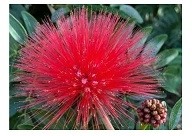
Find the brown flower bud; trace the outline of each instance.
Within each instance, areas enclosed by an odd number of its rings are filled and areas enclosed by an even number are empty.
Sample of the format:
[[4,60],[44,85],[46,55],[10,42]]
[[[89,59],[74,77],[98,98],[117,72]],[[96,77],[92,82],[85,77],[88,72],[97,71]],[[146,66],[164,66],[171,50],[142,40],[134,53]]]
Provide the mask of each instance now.
[[156,111],[154,111],[153,110],[152,115],[157,115],[159,113]]
[[154,129],[155,128],[157,128],[161,125],[157,124],[153,124]]
[[156,103],[156,99],[152,99],[152,103],[155,104]]
[[141,112],[142,110],[143,109],[139,108],[138,107],[137,112]]
[[164,124],[166,122],[166,118],[164,118],[163,121]]
[[162,106],[162,104],[158,103],[157,102],[156,107],[161,108]]
[[158,113],[163,114],[164,113],[164,109],[159,109]]
[[140,112],[138,113],[140,117],[141,116],[145,114],[141,112]]
[[149,114],[145,114],[145,118],[150,118],[151,115]]
[[150,113],[150,109],[148,108],[144,108],[144,112],[146,113]]
[[155,128],[159,127],[162,124],[166,122],[167,113],[167,109],[163,103],[156,99],[149,99],[151,100],[146,100],[140,105],[143,105],[139,108],[137,110],[140,122],[146,124],[150,124]]
[[155,110],[156,109],[156,105],[155,104],[151,104],[153,105],[149,108],[152,110]]
[[144,123],[147,123],[151,120],[148,119],[144,119]]
[[161,124],[163,123],[163,120],[159,120],[158,123]]
[[151,123],[154,124],[157,122],[155,119],[151,119]]
[[148,101],[146,104],[147,107],[151,107],[152,104],[153,103]]
[[155,115],[155,118],[157,121],[161,119],[162,118],[158,115]]
[[140,121],[143,121],[145,119],[141,118],[140,117]]

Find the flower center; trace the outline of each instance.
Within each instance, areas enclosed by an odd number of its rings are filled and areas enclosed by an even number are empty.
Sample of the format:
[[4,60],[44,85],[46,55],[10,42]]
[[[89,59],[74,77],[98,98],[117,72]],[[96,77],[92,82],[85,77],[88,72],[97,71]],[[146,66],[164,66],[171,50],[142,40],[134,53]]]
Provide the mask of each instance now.
[[81,80],[82,84],[86,84],[88,81],[88,79],[86,78],[82,78]]
[[91,91],[90,87],[85,87],[84,90],[84,92],[91,92]]
[[95,90],[101,89],[99,87],[99,84],[102,85],[103,85],[103,81],[99,82],[96,78],[97,78],[97,75],[95,73],[91,74],[87,74],[83,72],[79,69],[76,67],[74,67],[76,77],[76,81],[73,83],[73,87],[78,88],[76,89],[81,89],[82,91],[82,93],[89,93]]

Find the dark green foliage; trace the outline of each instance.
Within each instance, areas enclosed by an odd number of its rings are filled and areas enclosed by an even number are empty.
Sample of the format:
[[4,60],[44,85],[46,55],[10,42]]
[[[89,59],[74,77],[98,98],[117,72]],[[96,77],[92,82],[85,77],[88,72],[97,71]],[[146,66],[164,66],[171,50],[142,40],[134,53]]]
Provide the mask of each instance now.
[[182,108],[182,99],[183,98],[179,99],[173,107],[170,114],[169,129],[175,129],[179,122],[181,118]]

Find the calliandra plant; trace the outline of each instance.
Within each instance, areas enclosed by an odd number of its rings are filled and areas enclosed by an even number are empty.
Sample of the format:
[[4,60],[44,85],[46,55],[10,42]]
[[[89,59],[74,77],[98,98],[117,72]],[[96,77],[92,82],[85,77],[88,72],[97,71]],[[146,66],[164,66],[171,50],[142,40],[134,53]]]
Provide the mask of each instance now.
[[[20,55],[15,66],[21,71],[17,74],[17,80],[20,81],[19,89],[21,90],[20,95],[29,96],[30,98],[22,108],[27,109],[32,109],[36,107],[44,109],[47,113],[39,121],[35,128],[42,122],[52,117],[44,127],[43,129],[49,129],[55,123],[56,123],[65,115],[65,121],[62,125],[68,125],[72,118],[75,118],[73,125],[75,129],[89,129],[90,124],[93,129],[100,129],[100,124],[104,124],[106,129],[114,129],[111,121],[121,124],[124,122],[124,118],[130,118],[128,108],[136,109],[133,104],[124,100],[124,96],[132,94],[137,95],[149,96],[157,92],[161,84],[155,71],[151,65],[156,59],[153,52],[153,48],[145,47],[144,41],[148,35],[144,32],[140,31],[134,31],[134,24],[122,19],[117,15],[103,12],[88,14],[86,7],[72,12],[69,17],[61,17],[57,22],[57,27],[49,21],[45,21],[44,24],[37,26],[36,31],[25,43],[23,47],[20,51]],[[30,116],[37,116],[40,112],[35,112]],[[72,110],[74,112],[68,112]]]

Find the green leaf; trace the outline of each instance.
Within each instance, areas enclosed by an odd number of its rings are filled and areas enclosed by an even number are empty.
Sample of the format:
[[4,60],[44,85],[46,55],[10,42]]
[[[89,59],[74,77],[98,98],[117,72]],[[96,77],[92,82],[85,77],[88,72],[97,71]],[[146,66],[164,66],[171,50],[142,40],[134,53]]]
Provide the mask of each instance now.
[[149,35],[153,29],[153,27],[152,26],[148,26],[141,29],[143,30],[141,30],[145,35]]
[[74,124],[76,119],[74,114],[76,113],[71,107],[67,112],[63,114],[61,118],[54,123],[53,124],[50,129],[54,129],[61,130],[61,129],[68,130],[74,129]]
[[171,130],[175,128],[178,124],[180,120],[182,112],[182,98],[180,98],[173,107],[171,111],[170,117],[169,120],[169,129],[171,129]]
[[157,57],[158,58],[154,65],[155,68],[157,69],[163,67],[167,65],[172,61],[178,56],[178,51],[175,49],[167,49],[163,51],[158,54]]
[[139,13],[137,12],[138,11],[131,6],[129,5],[121,5],[120,8],[121,12],[122,11],[132,18],[137,22],[139,23],[143,23],[143,20]]
[[9,24],[9,32],[14,39],[21,44],[23,44],[27,37],[27,33],[26,31],[20,22],[11,14],[9,14],[10,21]]
[[37,27],[38,22],[32,15],[25,11],[22,11],[21,14],[23,18],[25,25],[30,36],[35,30],[36,25]]
[[32,130],[34,126],[32,125],[24,124],[20,124],[16,127],[20,130]]
[[31,113],[30,112],[28,109],[27,112],[26,110],[24,114],[22,114],[23,120],[21,123],[22,124],[20,124],[16,127],[20,130],[32,130],[33,129],[38,130],[42,130],[43,127],[41,125],[35,126],[35,121],[31,115],[34,115]]
[[179,55],[171,62],[170,63],[169,65],[180,65],[181,67],[182,61],[182,49],[180,48],[176,48],[176,50],[177,50]]
[[23,101],[27,98],[25,97],[12,97],[9,99],[10,105],[9,110],[10,114],[9,112],[10,116],[12,116],[17,112],[18,108],[24,104],[22,101]]
[[136,59],[136,58],[140,53],[148,37],[152,30],[152,28],[153,27],[150,26],[146,27],[142,29],[141,30],[144,35],[137,43],[138,44],[134,44],[136,45],[134,46],[130,49],[128,50],[128,54],[131,54],[131,59]]
[[166,34],[163,34],[159,35],[150,40],[147,44],[142,53],[142,56],[149,56],[147,57],[151,56],[154,56],[158,53],[162,46],[165,42],[167,39],[167,35]]
[[139,42],[136,46],[138,47],[135,48],[136,47],[132,47],[136,49],[137,48],[140,46],[141,48],[145,43],[153,28],[150,26],[148,26],[143,28],[142,27],[141,31],[144,35],[143,36]]
[[127,121],[124,123],[127,123],[128,128],[126,128],[126,125],[125,125],[121,128],[124,129],[134,130],[136,121],[135,122],[136,115],[135,117],[136,114],[134,110],[131,110],[130,113],[130,119],[126,119],[125,121]]
[[145,43],[153,28],[151,27],[153,26],[149,26],[145,27],[142,29],[141,30],[144,34],[143,38],[141,39],[140,44],[144,45],[144,43]]
[[12,60],[16,58],[18,54],[18,50],[20,47],[19,43],[14,40],[14,39],[10,34],[9,32],[9,57],[11,60],[11,62],[15,62]]
[[28,125],[33,125],[33,124],[30,117],[26,112],[26,110],[22,110],[22,111],[17,112],[12,116],[11,116],[9,120],[10,122],[9,123],[10,129],[15,130],[21,129],[25,129],[27,128],[22,128],[17,126]]
[[170,63],[169,65],[181,65],[182,63],[182,57],[183,56],[179,55],[171,62]]
[[[64,129],[70,130],[73,129],[75,121],[75,116],[73,116],[74,112],[73,109],[69,109],[66,113],[63,114],[61,118],[52,124],[49,129],[55,129],[59,130]],[[42,128],[47,124],[53,119],[55,115],[54,116],[54,112],[51,112],[44,109],[36,108],[38,109],[31,109],[31,113],[36,113],[32,115],[34,116],[33,117],[36,121],[35,123],[39,125],[37,126],[36,125],[34,129],[36,129],[36,127],[43,126],[42,127]],[[66,121],[67,118],[67,123]]]
[[171,74],[176,75],[181,75],[182,74],[181,67],[180,65],[168,65],[165,69],[164,67],[164,71],[162,72]]
[[153,130],[168,130],[168,128],[166,124],[162,124],[157,128],[153,128]]
[[14,46],[18,44],[18,42],[14,39],[10,33],[9,34],[9,44],[10,46]]
[[39,123],[41,125],[47,125],[45,124],[49,123],[49,121],[53,118],[54,114],[53,114],[48,111],[44,109],[36,108],[38,109],[31,109],[31,112],[36,114],[33,114],[33,118],[38,122],[35,123]]
[[23,6],[22,4],[10,4],[10,9],[9,7],[10,11],[10,12],[23,26],[24,24],[21,14],[22,11],[26,11],[26,10]]
[[17,13],[20,13],[22,11],[26,11],[26,9],[20,4],[10,4],[10,9],[17,11]]
[[20,48],[21,47],[19,43],[16,41],[14,39],[9,32],[9,82],[10,82],[14,81],[15,77],[15,73],[19,70],[18,69],[14,67],[15,63],[15,61],[17,58],[19,53],[18,52],[18,51]]
[[139,120],[136,124],[136,130],[140,130],[140,126],[141,122]]
[[148,21],[153,18],[153,14],[155,14],[156,10],[156,5],[152,5],[146,4],[148,5],[144,4],[145,5],[141,4],[137,4],[139,5],[135,5],[135,9],[139,12],[141,16],[144,20],[145,23]]
[[[15,82],[17,78],[18,78],[17,73],[21,71],[20,70],[14,67],[15,63],[10,61],[16,61],[14,60],[10,60],[9,73],[9,81],[10,83]],[[11,90],[10,89],[10,91],[11,91]]]
[[117,121],[113,119],[111,119],[111,123],[115,130],[133,130],[135,127],[135,122],[136,124],[135,119],[136,117],[135,116],[136,114],[134,110],[129,110],[129,118],[121,116],[123,117],[121,118],[125,119],[120,122],[122,123],[120,123]]
[[166,77],[165,82],[165,86],[163,88],[167,91],[169,92],[177,95],[180,96],[180,93],[178,87],[181,86],[181,79],[178,77],[171,74],[165,74],[167,75],[163,75]]
[[167,67],[166,67],[163,72],[164,81],[164,85],[163,88],[167,91],[169,92],[177,95],[180,96],[180,92],[179,92],[180,90],[182,78],[181,80],[181,69],[180,65],[171,65]]
[[22,122],[24,118],[22,115],[24,113],[20,112],[16,112],[14,115],[9,118],[9,129],[13,130],[17,130],[18,129],[17,126],[22,123]]

